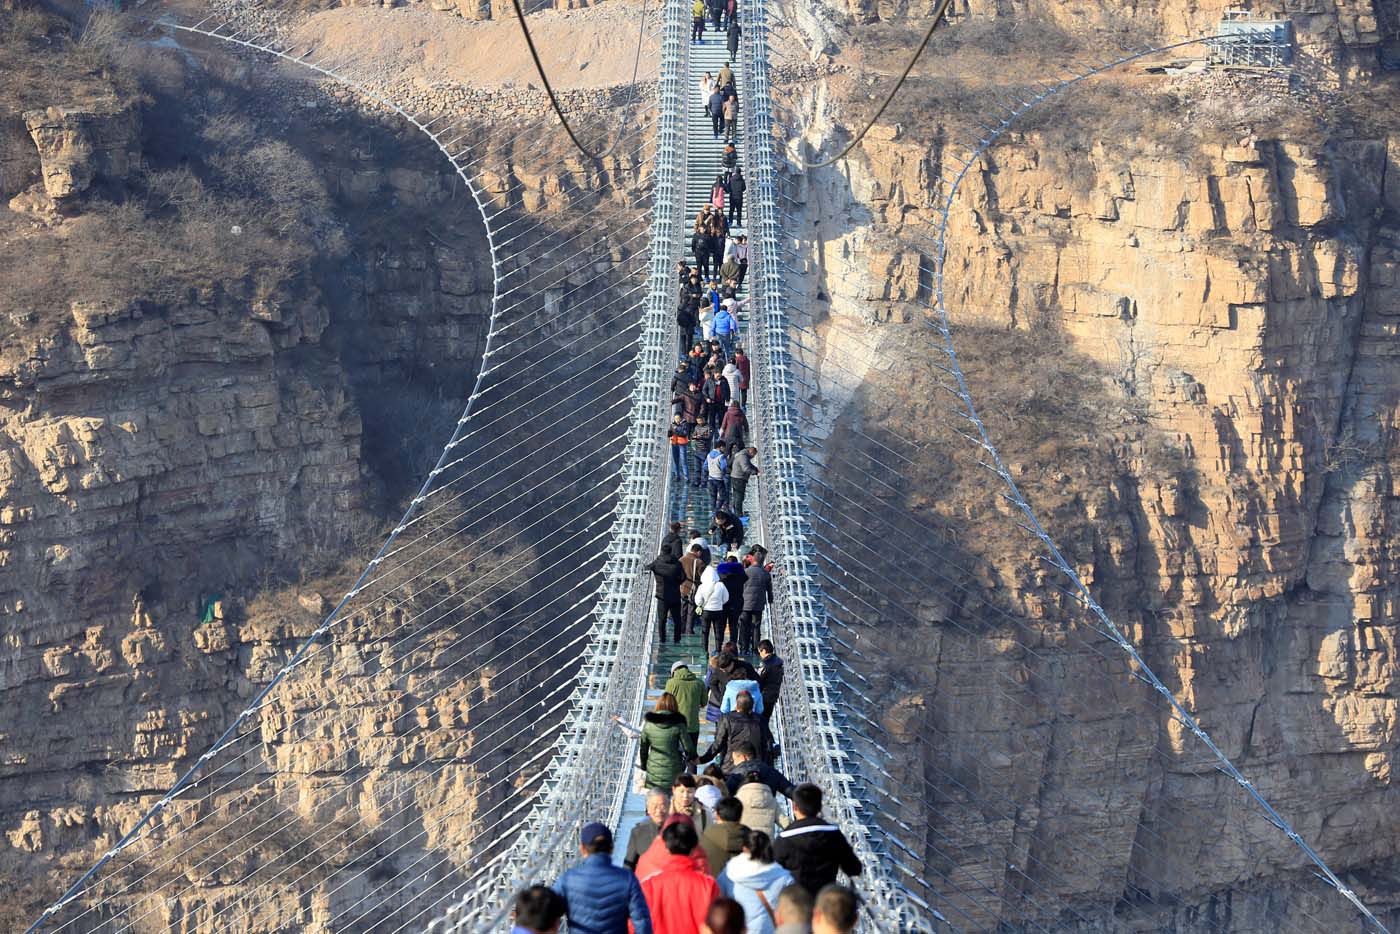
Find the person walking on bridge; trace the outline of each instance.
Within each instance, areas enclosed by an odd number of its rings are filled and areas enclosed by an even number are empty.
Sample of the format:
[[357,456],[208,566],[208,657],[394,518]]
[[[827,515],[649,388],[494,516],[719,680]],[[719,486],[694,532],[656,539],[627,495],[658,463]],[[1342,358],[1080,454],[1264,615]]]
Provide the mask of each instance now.
[[772,598],[772,580],[771,575],[761,562],[752,555],[747,557],[746,581],[743,590],[743,609],[740,619],[740,646],[742,654],[752,654],[756,651],[759,630],[763,613]]
[[743,587],[746,579],[743,567],[736,554],[731,552],[716,566],[716,572],[719,579],[725,586],[728,592],[728,598],[725,604],[725,628],[734,639],[743,603]]
[[730,483],[730,510],[741,517],[746,515],[745,502],[747,486],[752,477],[757,476],[760,472],[754,461],[758,452],[756,447],[748,447],[737,450],[731,458]]
[[623,863],[624,867],[635,872],[640,857],[659,835],[662,823],[670,813],[671,797],[669,789],[652,789],[647,794],[645,804],[647,820],[640,821],[631,831]]
[[673,643],[680,644],[682,627],[681,611],[682,605],[680,587],[683,577],[683,572],[679,561],[668,551],[662,553],[652,562],[646,566],[646,570],[651,572],[655,579],[656,611],[659,643],[665,644],[665,623],[668,616],[672,619]]
[[651,915],[637,878],[625,868],[612,863],[613,839],[610,829],[605,824],[590,822],[580,832],[582,863],[564,872],[552,888],[563,898],[570,931],[579,934],[626,934],[630,919],[633,934],[653,934]]
[[[720,342],[726,359],[732,357],[739,333],[739,324],[731,308],[721,304],[719,311],[715,314],[714,325],[715,335]],[[726,392],[726,402],[730,401],[727,390]],[[733,404],[738,404],[736,399]]]
[[[636,876],[640,880],[658,872],[668,856],[662,837],[668,827],[682,822],[694,830],[697,842],[690,854],[692,862],[699,872],[708,872],[708,860],[703,848],[698,845],[698,837],[708,822],[699,825],[687,812],[675,810],[678,789],[690,795],[691,808],[703,816],[704,810],[694,800],[695,776],[681,775],[672,795],[673,809],[663,822],[656,838],[639,859],[636,869]],[[685,792],[681,782],[688,783],[691,792]]]
[[801,885],[794,883],[781,890],[774,912],[775,934],[812,934],[811,926],[814,906],[814,897]]
[[707,107],[707,112],[711,118],[713,139],[718,141],[721,137],[723,124],[723,110],[725,98],[723,92],[717,87],[708,98]]
[[734,88],[734,76],[732,70],[727,63],[721,67],[715,82],[715,87],[728,96],[730,90]]
[[698,934],[711,903],[719,894],[718,885],[712,877],[699,870],[689,855],[698,844],[699,839],[693,826],[683,823],[666,826],[661,835],[667,854],[656,872],[643,878],[640,883],[649,910],[655,921],[654,931],[658,934]]
[[747,934],[774,934],[773,906],[777,904],[781,891],[793,882],[792,876],[774,861],[770,832],[752,829],[746,825],[741,838],[742,852],[729,861],[717,878],[721,890],[735,899],[743,907]]
[[738,53],[741,33],[741,29],[737,17],[731,16],[728,25],[727,38],[728,60],[731,64],[735,61]]
[[760,757],[764,757],[772,747],[771,735],[767,726],[754,711],[754,699],[748,691],[740,691],[735,701],[735,709],[731,712],[722,714],[718,722],[714,741],[698,761],[703,764],[718,758],[726,775],[738,769],[732,751],[740,744],[746,744],[759,751]]
[[[744,199],[747,187],[741,167],[736,166],[729,179],[728,223],[732,226],[743,224],[743,213]],[[747,245],[743,244],[743,261],[740,265],[745,265],[747,258]],[[736,246],[736,262],[739,258],[739,251]],[[738,278],[741,284],[744,275],[740,274]]]
[[685,528],[680,521],[673,521],[669,523],[667,532],[662,541],[661,548],[661,553],[667,553],[679,560],[684,554],[684,548],[682,532]]
[[664,690],[676,698],[679,711],[685,716],[693,750],[698,750],[698,745],[701,727],[701,713],[706,697],[706,686],[691,670],[687,662],[680,660],[672,665],[670,677],[666,683]]
[[711,631],[716,632],[716,647],[723,642],[727,619],[725,605],[729,598],[729,592],[717,574],[711,576],[707,574],[697,590],[695,598],[697,607],[701,612],[702,645],[708,656]]
[[565,903],[560,895],[547,887],[539,885],[534,885],[519,892],[516,897],[513,915],[513,926],[511,934],[557,934],[559,925],[565,914]]
[[703,42],[705,30],[705,18],[706,8],[704,0],[695,0],[692,9],[692,31],[691,42],[696,43]]
[[853,934],[859,919],[859,899],[855,891],[847,887],[835,884],[830,884],[821,889],[817,895],[813,913],[812,934]]
[[731,401],[722,421],[720,434],[721,440],[733,450],[743,450],[742,446],[745,442],[749,427],[746,416],[739,404],[738,399]]
[[725,0],[707,0],[713,29],[717,32],[721,31],[723,27],[723,20]]
[[727,501],[727,483],[729,468],[729,463],[721,443],[715,442],[713,447],[706,459],[705,466],[706,470],[705,475],[710,492],[713,510],[718,511]]
[[646,774],[645,784],[648,789],[670,789],[676,776],[682,773],[696,754],[696,746],[690,737],[687,718],[679,710],[676,698],[671,693],[663,693],[657,702],[654,710],[645,714],[639,742],[639,764]]
[[764,702],[764,720],[770,719],[778,702],[785,673],[783,661],[776,653],[774,643],[768,639],[763,639],[758,642],[758,652],[760,659],[758,671],[758,679]]
[[700,544],[693,543],[688,546],[686,554],[681,557],[683,576],[681,587],[684,617],[687,621],[686,635],[694,633],[696,610],[695,595],[702,580],[703,572],[709,564],[708,551]]
[[839,871],[851,876],[859,875],[864,868],[840,828],[824,819],[821,814],[823,799],[822,790],[814,784],[804,783],[796,788],[792,795],[792,807],[796,819],[780,833],[774,845],[776,860],[792,873],[797,883],[814,894],[835,882]]
[[745,828],[741,821],[743,810],[742,802],[731,796],[719,798],[714,807],[715,820],[700,837],[700,844],[707,853],[711,875],[717,878],[731,859],[743,851],[743,835]]
[[[796,787],[794,783],[775,767],[759,758],[758,751],[746,742],[737,742],[731,752],[731,757],[736,771],[726,773],[725,780],[730,792],[745,801],[744,787],[755,780],[761,783],[774,795],[782,795],[791,799]],[[778,819],[775,811],[774,820]]]
[[731,400],[739,400],[741,396],[742,374],[732,358],[724,364],[721,374],[727,381],[729,385],[729,396]]
[[[736,346],[733,362],[740,372],[740,397],[741,405],[747,407],[748,401],[747,396],[751,381],[751,363],[742,346]],[[742,285],[742,281],[747,268],[746,247],[743,242],[746,238],[740,237],[740,249],[746,253],[741,255],[739,284]]]

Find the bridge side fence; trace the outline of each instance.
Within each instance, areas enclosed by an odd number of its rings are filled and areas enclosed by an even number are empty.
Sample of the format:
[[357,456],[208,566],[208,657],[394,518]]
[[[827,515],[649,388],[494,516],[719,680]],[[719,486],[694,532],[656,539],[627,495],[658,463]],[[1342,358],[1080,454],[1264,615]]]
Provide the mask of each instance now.
[[885,932],[931,931],[936,911],[905,891],[891,876],[887,853],[864,797],[858,768],[843,732],[850,728],[842,711],[841,685],[815,561],[791,356],[787,343],[786,308],[778,215],[775,141],[772,123],[766,0],[748,0],[740,4],[745,85],[739,96],[746,137],[748,235],[750,239],[750,333],[747,340],[752,352],[754,405],[750,411],[762,473],[759,501],[760,520],[775,567],[769,622],[776,648],[788,667],[782,691],[778,732],[783,752],[780,766],[790,777],[816,782],[824,791],[824,815],[841,826],[865,867],[856,885],[866,901],[862,929]]
[[425,928],[431,932],[498,932],[508,923],[514,892],[533,883],[549,884],[578,859],[578,831],[584,822],[601,819],[617,821],[627,794],[637,742],[613,722],[614,714],[637,723],[645,694],[652,635],[651,576],[642,569],[657,553],[665,525],[669,468],[667,427],[670,421],[669,384],[675,361],[677,280],[674,271],[684,240],[685,69],[689,23],[688,7],[674,1],[664,5],[657,119],[654,136],[654,194],[641,348],[632,396],[633,412],[604,574],[584,662],[572,695],[570,713],[559,736],[542,791],[520,807],[531,810],[500,870],[477,890],[467,892]]

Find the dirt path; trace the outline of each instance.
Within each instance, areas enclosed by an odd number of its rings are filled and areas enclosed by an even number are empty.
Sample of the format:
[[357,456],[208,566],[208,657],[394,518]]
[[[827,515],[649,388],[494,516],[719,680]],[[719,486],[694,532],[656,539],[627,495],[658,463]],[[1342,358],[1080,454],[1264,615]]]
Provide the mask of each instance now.
[[[458,84],[473,88],[539,85],[517,22],[512,17],[495,21],[471,21],[422,9],[340,8],[316,14],[297,31],[298,39],[315,45],[324,57],[335,59],[354,54],[361,66],[372,65],[382,70],[384,79],[408,77],[424,85]],[[551,81],[560,89],[607,87],[631,82],[636,54],[642,5],[634,0],[616,0],[593,7],[566,11],[548,11],[529,16],[530,26]],[[638,80],[652,80],[656,74],[657,44],[649,40],[643,44]],[[648,31],[659,22],[659,3],[654,0],[647,7]]]

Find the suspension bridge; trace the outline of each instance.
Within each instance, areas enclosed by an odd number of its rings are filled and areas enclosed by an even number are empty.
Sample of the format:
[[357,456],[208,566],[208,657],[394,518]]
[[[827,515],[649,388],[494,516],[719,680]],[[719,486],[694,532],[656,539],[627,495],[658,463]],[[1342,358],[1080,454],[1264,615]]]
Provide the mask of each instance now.
[[[487,247],[492,303],[486,354],[454,433],[390,536],[334,610],[285,650],[278,669],[198,759],[115,837],[98,842],[96,858],[29,931],[261,930],[502,931],[517,889],[556,877],[575,860],[578,826],[598,818],[623,831],[642,816],[632,777],[637,742],[614,721],[638,722],[673,659],[705,664],[694,640],[668,646],[657,634],[648,564],[670,520],[707,523],[709,502],[668,470],[669,383],[676,358],[676,262],[687,257],[690,219],[709,196],[719,157],[696,87],[727,59],[722,38],[690,42],[690,4],[669,0],[639,24],[639,38],[660,44],[653,93],[633,99],[593,166],[568,153],[538,159],[568,179],[555,207],[540,210],[519,167],[535,142],[556,132],[552,113],[520,121],[504,139],[445,116],[411,113],[371,89],[353,55],[331,59],[236,5],[198,24],[168,24],[180,37],[238,45],[267,62],[306,68],[351,86],[431,139],[476,202]],[[915,729],[921,757],[914,767],[889,755],[898,739],[881,716],[882,689],[861,673],[862,645],[889,620],[918,622],[927,592],[971,594],[972,558],[927,549],[944,534],[898,506],[904,475],[926,455],[917,442],[868,425],[846,429],[863,442],[859,458],[831,443],[822,385],[859,385],[869,366],[824,349],[804,294],[803,128],[777,118],[768,0],[740,3],[738,155],[749,184],[743,231],[752,246],[741,335],[754,367],[748,415],[761,467],[745,538],[765,545],[775,566],[773,603],[763,625],[788,667],[774,724],[786,773],[824,788],[827,817],[845,830],[862,861],[863,931],[1101,930],[1106,910],[1142,924],[1171,917],[1192,861],[1176,830],[1154,819],[1057,838],[1054,803],[986,774],[987,764],[932,719]],[[1386,930],[1360,897],[1232,762],[1108,614],[1038,520],[981,419],[961,366],[945,300],[948,225],[963,179],[1024,113],[1079,83],[1140,58],[1211,39],[1143,48],[1001,93],[1001,105],[940,169],[943,227],[930,235],[919,272],[932,285],[922,320],[960,431],[1055,581],[1063,644],[1049,647],[1026,617],[988,601],[972,617],[948,617],[948,641],[1014,643],[1016,665],[993,665],[982,693],[961,699],[971,715],[1007,725],[1032,758],[1066,754],[1048,720],[1075,721],[1070,741],[1090,748],[1106,739],[1061,681],[1063,665],[1098,678],[1125,707],[1177,728],[1196,744],[1188,755],[1152,740],[1131,751],[1144,768],[1188,765],[1238,789],[1235,832],[1269,847],[1278,878],[1298,893],[1277,929],[1317,931],[1344,901],[1361,927]],[[1229,931],[1228,916],[1192,918],[1193,930]],[[861,349],[877,358],[883,349],[873,333]],[[901,555],[897,574],[876,543]],[[859,489],[840,479],[858,467]]]

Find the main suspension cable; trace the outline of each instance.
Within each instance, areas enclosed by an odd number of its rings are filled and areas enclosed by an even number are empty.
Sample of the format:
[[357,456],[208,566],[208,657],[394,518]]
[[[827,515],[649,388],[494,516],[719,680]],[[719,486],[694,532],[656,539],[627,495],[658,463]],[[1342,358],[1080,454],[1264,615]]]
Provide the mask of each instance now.
[[903,86],[931,40],[935,30],[944,17],[953,0],[942,0],[918,47],[879,107],[860,131],[838,154],[820,162],[810,162],[803,160],[800,164],[800,168],[809,170],[828,167],[845,158],[864,138],[884,113]]
[[[564,130],[573,144],[586,159],[601,160],[610,155],[626,133],[625,126],[607,149],[596,154],[588,151],[580,141],[569,123],[546,72],[536,47],[520,0],[512,0],[512,5],[524,39],[536,70],[550,103]],[[641,18],[631,85],[633,89],[633,112],[635,113],[637,79],[641,51],[645,35],[646,7],[644,2],[641,9]],[[945,5],[951,0],[944,0]]]

